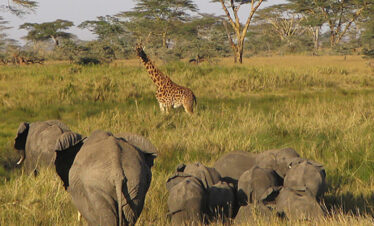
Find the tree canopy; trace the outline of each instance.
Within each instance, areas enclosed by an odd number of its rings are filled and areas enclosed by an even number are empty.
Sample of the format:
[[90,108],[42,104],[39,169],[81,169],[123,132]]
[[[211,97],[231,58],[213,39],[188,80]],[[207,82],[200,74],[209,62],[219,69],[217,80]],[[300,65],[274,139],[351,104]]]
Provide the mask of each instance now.
[[58,20],[52,22],[40,23],[25,23],[20,26],[20,29],[24,29],[28,30],[28,34],[24,38],[30,41],[43,41],[51,39],[52,39],[57,47],[59,44],[59,38],[71,38],[73,34],[66,32],[62,31],[68,29],[74,25],[73,22],[65,20],[58,19]]
[[172,35],[171,31],[175,29],[181,22],[185,22],[191,19],[190,12],[197,12],[197,6],[190,0],[136,0],[136,5],[132,11],[123,12],[117,15],[118,16],[128,20],[128,27],[134,34],[145,42],[151,41],[149,39],[157,40],[161,40],[162,47],[167,48],[169,47],[168,39]]
[[4,10],[8,11],[18,16],[21,16],[28,13],[32,12],[38,6],[38,2],[37,1],[25,0],[13,0],[11,1],[7,1],[7,3],[0,4],[0,7]]
[[[71,21],[59,19],[55,21],[42,23],[23,23],[20,28],[29,31],[24,38],[30,41],[23,48],[32,45],[34,50],[43,48],[55,58],[86,62],[96,58],[101,62],[108,62],[114,59],[134,57],[133,48],[136,42],[141,41],[149,53],[160,59],[168,61],[174,59],[191,58],[200,59],[204,57],[221,56],[232,56],[235,62],[241,63],[243,56],[250,56],[256,54],[277,54],[306,52],[314,55],[325,52],[342,54],[353,53],[373,53],[374,38],[374,0],[288,0],[281,4],[273,4],[267,7],[262,7],[265,0],[211,0],[217,8],[222,8],[222,16],[201,13],[193,0],[135,0],[135,6],[132,10],[111,15],[99,16],[95,19],[85,21],[77,26],[81,29],[85,29],[96,35],[95,39],[88,41],[80,40],[69,33],[69,29],[75,25]],[[20,15],[34,9],[38,6],[38,1],[24,0],[14,0],[0,6],[5,10]],[[6,21],[0,19],[0,46],[3,51],[12,42],[6,37],[7,26]],[[47,41],[53,41],[55,48],[51,48],[51,42]]]

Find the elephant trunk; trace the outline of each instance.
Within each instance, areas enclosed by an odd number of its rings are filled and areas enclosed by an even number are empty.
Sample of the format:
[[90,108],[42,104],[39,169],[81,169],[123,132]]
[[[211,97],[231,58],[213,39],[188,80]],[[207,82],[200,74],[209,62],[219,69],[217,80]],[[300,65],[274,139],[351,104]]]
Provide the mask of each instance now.
[[16,164],[19,165],[21,165],[25,159],[25,150],[20,150],[20,152],[21,156],[19,160]]

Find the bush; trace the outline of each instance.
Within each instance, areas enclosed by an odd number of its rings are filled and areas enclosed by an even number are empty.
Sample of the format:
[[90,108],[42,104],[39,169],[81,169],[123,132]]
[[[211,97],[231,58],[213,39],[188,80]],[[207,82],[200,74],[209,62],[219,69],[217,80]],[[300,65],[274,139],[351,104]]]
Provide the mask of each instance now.
[[74,63],[81,65],[97,65],[102,63],[99,59],[91,57],[79,57]]

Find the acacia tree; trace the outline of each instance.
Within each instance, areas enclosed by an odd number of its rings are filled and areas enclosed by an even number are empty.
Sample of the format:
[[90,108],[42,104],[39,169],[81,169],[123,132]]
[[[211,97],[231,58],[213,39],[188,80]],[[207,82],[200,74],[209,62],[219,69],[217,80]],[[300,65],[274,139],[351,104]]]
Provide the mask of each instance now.
[[[248,28],[256,11],[264,0],[211,0],[214,2],[220,2],[223,9],[226,15],[227,19],[233,30],[235,38],[233,38],[225,20],[223,25],[225,26],[227,35],[231,46],[234,53],[234,62],[242,63],[242,59],[244,46],[244,43]],[[239,19],[238,12],[240,7],[244,4],[250,4],[249,14],[246,21],[244,25],[241,24]]]
[[[362,40],[363,44],[363,54],[371,58],[374,58],[374,5],[371,5],[370,9],[366,12],[365,11],[363,22]],[[371,64],[371,65],[374,70],[374,64]]]
[[11,27],[6,26],[8,23],[8,21],[5,21],[0,15],[0,51],[4,50],[4,48],[8,40],[7,38],[7,34],[4,31],[10,28]]
[[41,24],[35,23],[25,23],[21,25],[20,24],[20,29],[23,29],[28,30],[28,33],[24,38],[31,41],[43,41],[51,39],[54,41],[56,47],[57,46],[59,45],[59,38],[71,38],[73,34],[66,32],[62,31],[68,29],[74,25],[73,22],[59,19],[53,22],[39,23]]
[[291,46],[294,39],[304,34],[306,30],[301,23],[303,19],[300,15],[295,12],[291,9],[285,4],[280,4],[278,5],[274,5],[258,11],[256,19],[262,22],[262,24],[268,23],[271,27],[272,33],[278,36],[281,41],[287,43],[288,46]]
[[227,46],[227,40],[222,25],[222,19],[216,16],[208,14],[201,14],[195,17],[191,21],[181,24],[175,31],[175,39],[173,39],[177,51],[184,57],[189,56],[187,57],[195,58],[196,60],[208,57],[214,56],[218,53],[225,55],[225,52],[229,52],[231,50]]
[[333,47],[337,45],[342,39],[347,32],[351,27],[359,18],[374,2],[373,0],[289,0],[292,6],[301,13],[306,14],[310,19],[312,15],[313,16],[318,19],[322,19],[323,23],[327,23],[330,30],[330,46]]
[[39,4],[35,1],[27,0],[13,0],[11,1],[7,1],[7,3],[0,4],[0,8],[4,10],[8,11],[18,16],[21,16],[28,13],[32,12],[38,5]]
[[96,18],[98,20],[91,20],[82,22],[78,27],[82,29],[87,29],[97,35],[97,41],[92,43],[92,47],[94,44],[98,44],[98,48],[106,49],[107,50],[111,49],[116,57],[120,55],[127,56],[129,52],[133,53],[133,46],[128,46],[133,42],[133,38],[127,30],[124,22],[120,21],[117,17],[109,16],[101,16]]
[[197,11],[196,5],[190,0],[137,0],[136,5],[132,11],[123,12],[117,15],[119,17],[126,18],[128,21],[127,27],[132,31],[135,36],[142,38],[146,42],[152,37],[153,39],[161,37],[162,45],[164,48],[168,48],[168,40],[171,32],[179,22],[183,22],[188,21],[190,17],[189,13]]

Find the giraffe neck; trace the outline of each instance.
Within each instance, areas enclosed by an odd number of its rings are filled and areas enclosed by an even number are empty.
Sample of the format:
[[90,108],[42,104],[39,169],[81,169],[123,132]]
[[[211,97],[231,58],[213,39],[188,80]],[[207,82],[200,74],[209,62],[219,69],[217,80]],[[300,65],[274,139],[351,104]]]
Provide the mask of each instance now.
[[165,75],[156,67],[155,67],[151,61],[146,62],[148,63],[144,63],[145,66],[148,72],[150,77],[157,87],[159,87],[166,84],[171,81],[169,77]]
[[143,50],[142,49],[138,51],[138,55],[146,68],[148,72],[150,77],[157,87],[159,87],[171,82],[171,79],[167,76],[162,73],[152,62],[147,56]]

